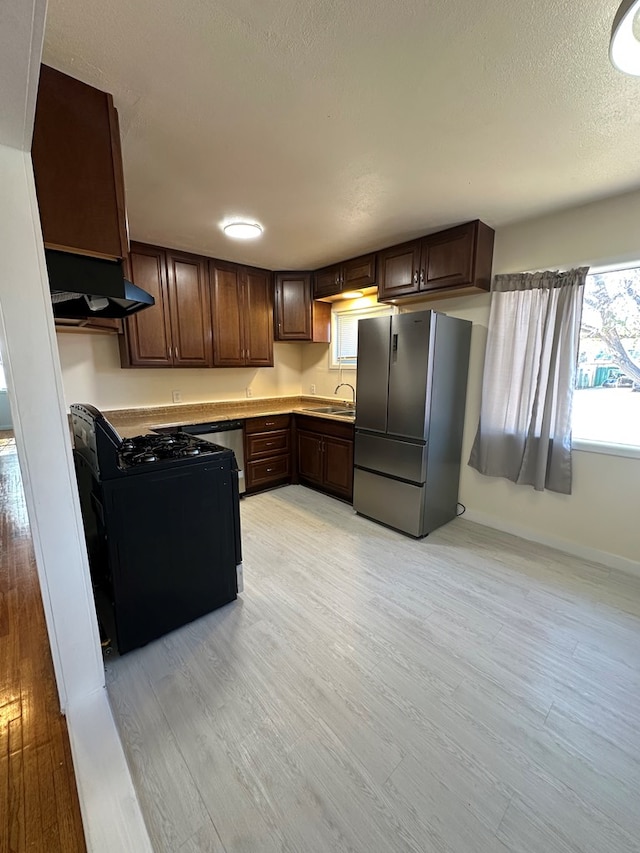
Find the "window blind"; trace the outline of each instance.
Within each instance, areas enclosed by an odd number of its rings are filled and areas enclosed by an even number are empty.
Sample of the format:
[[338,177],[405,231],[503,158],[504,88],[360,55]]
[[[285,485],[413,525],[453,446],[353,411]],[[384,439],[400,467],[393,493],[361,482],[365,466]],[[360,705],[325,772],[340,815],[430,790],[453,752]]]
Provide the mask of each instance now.
[[348,310],[333,309],[332,318],[331,368],[357,368],[357,350],[358,324],[359,320],[372,317],[387,316],[396,312],[396,309],[390,306],[372,306],[364,309]]

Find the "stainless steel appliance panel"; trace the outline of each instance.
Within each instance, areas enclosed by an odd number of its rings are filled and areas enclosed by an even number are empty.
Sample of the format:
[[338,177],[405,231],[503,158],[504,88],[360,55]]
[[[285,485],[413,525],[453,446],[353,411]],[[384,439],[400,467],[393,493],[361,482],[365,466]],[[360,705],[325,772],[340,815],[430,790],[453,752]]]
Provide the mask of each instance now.
[[244,448],[243,431],[241,427],[235,429],[216,431],[210,431],[201,433],[189,432],[197,438],[222,446],[233,451],[235,455],[238,468],[238,487],[241,494],[246,491],[244,458]]
[[358,401],[356,411],[356,427],[363,429],[384,433],[387,429],[387,407],[389,356],[391,325],[391,318],[387,316],[362,320],[358,323],[358,368],[357,372],[358,392]]
[[407,483],[356,468],[354,472],[354,488],[353,505],[356,512],[367,517],[415,537],[423,536],[424,487]]
[[427,447],[425,443],[418,443],[401,441],[387,437],[357,431],[355,436],[354,457],[354,465],[416,483],[422,483],[426,480],[427,460]]
[[[391,318],[391,338],[389,374],[387,434],[413,439],[426,439],[428,430],[427,403],[429,396],[428,380],[430,368],[430,331],[433,314],[431,310],[397,315]],[[358,404],[361,405],[360,394]]]

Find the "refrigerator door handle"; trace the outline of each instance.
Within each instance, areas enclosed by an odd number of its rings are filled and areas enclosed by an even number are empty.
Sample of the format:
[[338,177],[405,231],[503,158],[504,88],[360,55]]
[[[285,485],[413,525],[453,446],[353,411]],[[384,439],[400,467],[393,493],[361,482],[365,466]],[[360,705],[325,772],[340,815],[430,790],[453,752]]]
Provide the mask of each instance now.
[[392,351],[397,354],[398,346],[398,334],[396,333],[392,335]]

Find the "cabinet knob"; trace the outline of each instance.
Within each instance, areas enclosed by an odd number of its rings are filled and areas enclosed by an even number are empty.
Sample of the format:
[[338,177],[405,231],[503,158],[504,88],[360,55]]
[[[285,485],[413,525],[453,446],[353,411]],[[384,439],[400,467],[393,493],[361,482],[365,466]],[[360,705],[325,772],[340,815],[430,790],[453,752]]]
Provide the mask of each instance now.
[[425,270],[423,269],[421,269],[420,274],[420,283],[423,284],[425,283]]
[[413,282],[414,284],[418,284],[418,270],[415,270],[413,276]]
[[176,360],[180,358],[179,357],[178,349],[176,346],[175,351],[175,356]]

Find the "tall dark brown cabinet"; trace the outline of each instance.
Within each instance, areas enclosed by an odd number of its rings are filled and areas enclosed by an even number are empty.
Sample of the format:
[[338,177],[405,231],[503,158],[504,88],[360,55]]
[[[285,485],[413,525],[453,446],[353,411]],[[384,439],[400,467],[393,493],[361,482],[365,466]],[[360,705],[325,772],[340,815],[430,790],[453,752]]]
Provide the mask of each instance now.
[[213,363],[210,306],[206,258],[163,248],[132,242],[129,260],[129,271],[133,282],[154,296],[157,304],[128,318],[125,323],[125,333],[120,342],[122,365],[129,367],[211,367]]
[[128,243],[122,163],[118,119],[111,95],[87,85],[52,68],[41,65],[33,138],[32,156],[38,202],[45,246],[54,249],[109,259],[124,259],[128,253]]
[[272,279],[270,271],[214,260],[208,262],[211,291],[213,336],[213,362],[216,367],[273,367],[273,291]]
[[275,335],[277,341],[303,341],[328,343],[330,339],[331,309],[330,304],[316,301],[312,297],[311,272],[277,272],[275,276]]

